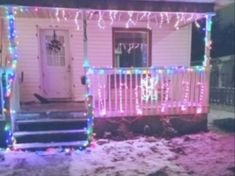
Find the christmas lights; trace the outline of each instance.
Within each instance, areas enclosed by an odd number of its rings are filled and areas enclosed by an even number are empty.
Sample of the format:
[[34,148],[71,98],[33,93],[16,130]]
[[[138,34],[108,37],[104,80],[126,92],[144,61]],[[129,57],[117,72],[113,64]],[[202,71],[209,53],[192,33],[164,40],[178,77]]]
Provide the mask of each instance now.
[[189,81],[184,81],[182,82],[185,92],[184,90],[183,104],[182,103],[181,109],[182,111],[186,111],[187,109],[187,104],[189,100],[190,88],[190,86]]
[[127,22],[126,23],[125,27],[127,28],[131,27],[130,26],[131,23],[134,27],[136,24],[133,20],[132,18],[133,14],[133,12],[132,11],[128,11],[128,17],[129,17]]
[[63,8],[62,13],[63,18],[66,22],[68,20],[66,16],[66,13],[64,9]]
[[74,19],[76,25],[76,29],[79,30],[80,30],[80,26],[78,20],[80,13],[80,11],[77,11]]
[[103,18],[104,13],[101,11],[99,11],[98,24],[97,24],[100,29],[104,29],[105,27],[105,22]]
[[[110,79],[105,77],[110,74],[114,74],[114,84],[112,89],[114,93],[112,100],[114,103],[104,107],[103,104],[106,100],[110,101],[111,94],[104,94],[111,91],[106,89],[111,87],[107,86],[105,82],[98,83],[96,86],[98,86],[100,90],[94,89],[92,90],[98,92],[98,96],[94,98],[94,102],[98,102],[98,104],[94,103],[96,116],[106,116],[107,114],[111,117],[112,116],[118,116],[130,114],[133,114],[133,112],[137,115],[143,114],[145,108],[149,108],[155,106],[157,114],[160,107],[160,113],[168,113],[173,108],[181,109],[181,111],[186,112],[188,111],[188,107],[195,106],[195,113],[199,113],[200,109],[204,106],[204,91],[206,85],[200,87],[200,101],[195,97],[192,99],[188,97],[197,90],[190,89],[191,80],[190,76],[195,75],[198,80],[202,81],[205,76],[204,74],[206,70],[204,66],[197,66],[195,67],[180,67],[138,68],[121,68],[115,69],[111,68],[89,68],[89,77],[91,78],[96,75],[92,80],[96,80],[102,76],[102,79]],[[180,96],[174,97],[169,98],[170,93],[170,89],[172,89],[172,86],[180,87],[183,85],[184,89],[181,90]],[[185,76],[181,83],[180,81],[182,76],[182,72]],[[128,104],[130,98],[133,99],[132,104]],[[131,76],[129,83],[127,77]],[[118,77],[122,77],[126,79],[118,79]],[[158,85],[162,86],[159,91]],[[91,92],[91,94],[95,95],[95,92]],[[123,87],[125,87],[125,93],[123,90]],[[130,85],[127,88],[126,84]],[[129,96],[125,94],[128,92]],[[125,95],[123,97],[123,91]],[[159,96],[161,97],[159,100]]]
[[56,8],[55,16],[58,23],[59,21],[60,23],[59,12],[60,12],[59,8]]
[[3,75],[3,92],[4,98],[3,102],[4,112],[5,116],[7,117],[6,122],[5,130],[6,134],[6,145],[9,146],[13,143],[14,139],[12,135],[12,132],[11,119],[15,111],[14,109],[10,109],[10,100],[12,92],[13,82],[15,78],[15,70],[17,66],[17,62],[18,58],[17,49],[16,35],[15,26],[15,9],[11,7],[10,7],[6,9],[6,13],[8,22],[8,37],[9,43],[8,50],[11,56],[11,69],[7,69]]
[[159,80],[158,76],[154,77],[150,77],[148,74],[144,79],[141,79],[141,96],[142,100],[147,101],[145,102],[157,100],[158,98],[156,86],[157,86]]

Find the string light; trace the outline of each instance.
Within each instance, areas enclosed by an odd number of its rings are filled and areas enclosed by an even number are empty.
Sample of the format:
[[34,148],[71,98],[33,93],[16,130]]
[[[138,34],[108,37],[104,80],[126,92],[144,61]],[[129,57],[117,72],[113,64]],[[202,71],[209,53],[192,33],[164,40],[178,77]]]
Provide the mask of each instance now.
[[162,28],[163,23],[164,19],[164,16],[162,12],[160,14],[160,21],[159,28]]
[[55,14],[57,22],[60,22],[59,14],[60,10],[59,8],[56,8],[56,10]]
[[6,13],[8,22],[8,33],[9,45],[8,49],[11,56],[12,61],[11,65],[11,69],[6,69],[2,75],[3,92],[4,98],[3,96],[3,101],[4,115],[8,117],[6,121],[5,130],[4,128],[6,135],[6,146],[11,146],[9,145],[13,144],[14,139],[12,134],[11,119],[14,114],[15,110],[14,109],[10,109],[10,105],[9,105],[12,92],[13,82],[15,78],[15,71],[17,64],[18,57],[17,50],[16,34],[15,27],[15,9],[11,7],[10,7],[6,9]]
[[157,85],[159,80],[158,76],[154,77],[149,77],[151,76],[147,75],[146,78],[141,79],[141,94],[142,100],[146,101],[146,102],[150,100],[150,101],[157,100],[158,98],[158,96],[156,86]]
[[141,21],[145,16],[146,18],[147,12],[143,12],[143,14],[140,18],[139,20]]
[[130,24],[135,25],[135,23],[132,18],[133,14],[133,11],[128,11],[128,14],[129,18],[127,22],[126,23],[125,27],[128,28],[130,27]]
[[75,21],[77,31],[78,30],[80,30],[80,27],[78,19],[80,14],[80,11],[77,11],[75,17],[74,21]]
[[164,13],[166,18],[167,24],[171,23],[170,22],[170,18],[168,13],[166,12]]
[[66,16],[65,10],[63,8],[62,13],[63,18],[66,22],[68,20]]
[[110,22],[111,27],[112,26],[114,22],[113,12],[111,11],[109,12]]
[[181,107],[182,112],[183,111],[187,110],[187,106],[186,108],[189,97],[190,90],[189,83],[188,81],[184,81],[182,82],[185,92],[184,90],[183,104]]
[[104,29],[105,27],[105,22],[103,18],[103,14],[102,11],[99,11],[98,25],[98,26],[100,29]]
[[[205,72],[205,66],[198,66],[194,67],[164,67],[144,69],[134,68],[129,69],[125,68],[120,68],[114,73],[118,73],[121,78],[123,74],[124,75],[131,75],[135,74],[134,78],[139,74],[143,74],[140,78],[140,84],[135,84],[135,88],[133,89],[135,100],[133,103],[136,115],[141,115],[143,112],[142,106],[139,105],[143,102],[155,104],[159,102],[158,97],[159,93],[161,94],[162,100],[158,104],[160,108],[160,112],[163,113],[171,107],[179,107],[182,111],[186,111],[188,107],[195,104],[197,106],[195,114],[199,112],[203,104],[204,98],[205,85],[202,83],[204,86],[200,87],[200,91],[199,100],[195,100],[189,101],[189,95],[191,94],[190,83],[187,79],[183,80],[182,84],[184,88],[182,94],[181,100],[178,100],[178,104],[171,104],[175,101],[169,101],[170,85],[171,78],[166,79],[165,75],[159,76],[165,72],[168,74],[177,74],[183,72],[189,74],[194,71],[197,75]],[[96,112],[98,117],[100,115],[102,116],[107,113],[111,116],[115,114],[115,116],[119,114],[128,113],[128,108],[124,108],[123,102],[118,100],[123,98],[123,94],[122,90],[126,83],[122,83],[121,79],[118,79],[119,83],[116,87],[117,91],[117,103],[120,103],[115,112],[111,111],[112,107],[107,107],[102,105],[106,98],[104,96],[106,95],[99,93],[104,91],[106,84],[102,85],[97,91],[98,95],[97,99],[99,106]],[[90,68],[88,72],[88,76],[97,75],[105,75],[111,73],[112,68]],[[158,92],[157,86],[161,80],[161,91],[162,92]],[[201,75],[199,79],[203,78]],[[125,87],[129,90],[131,88]]]
[[176,18],[176,22],[174,26],[176,30],[179,30],[180,17],[179,13],[177,13]]
[[150,24],[150,19],[151,13],[149,11],[147,14],[147,28],[150,29],[151,29]]
[[94,11],[90,11],[88,16],[88,20],[91,20],[92,19],[95,12]]

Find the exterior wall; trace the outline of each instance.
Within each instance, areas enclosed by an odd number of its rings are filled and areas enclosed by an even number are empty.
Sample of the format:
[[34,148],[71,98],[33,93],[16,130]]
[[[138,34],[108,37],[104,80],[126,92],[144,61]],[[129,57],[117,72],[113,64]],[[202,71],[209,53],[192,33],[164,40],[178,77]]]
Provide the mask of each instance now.
[[[191,32],[192,26],[188,25],[176,31],[168,26],[160,28],[156,27],[152,28],[152,66],[175,66],[182,65],[189,66],[191,57]],[[99,67],[112,66],[112,28],[107,26],[104,30],[97,28],[97,21],[90,21],[88,24],[88,55],[92,65]],[[139,23],[134,27],[141,28],[146,28],[146,23]],[[118,23],[120,24],[115,23],[113,27],[121,27],[125,26],[125,23]],[[153,27],[156,24],[152,24]]]
[[[33,93],[37,93],[42,94],[41,81],[40,48],[39,44],[38,31],[39,28],[57,28],[68,29],[70,34],[69,40],[70,40],[70,52],[72,71],[71,69],[72,84],[73,100],[83,100],[85,87],[81,85],[80,78],[83,73],[82,63],[83,61],[83,31],[77,31],[73,20],[69,21],[62,21],[59,23],[54,19],[24,18],[16,18],[16,29],[19,43],[18,50],[20,59],[18,73],[24,72],[24,80],[21,84],[21,101],[24,102],[33,101],[37,100],[33,97]],[[191,25],[184,26],[178,31],[174,30],[169,27],[157,28],[155,24],[152,24],[152,66],[176,66],[181,65],[188,66],[190,65],[191,47]],[[91,65],[97,67],[103,67],[112,66],[112,27],[107,24],[104,30],[98,28],[97,21],[88,21],[88,55]],[[113,27],[124,27],[125,23],[115,23]],[[140,24],[134,27],[146,28],[146,23]]]

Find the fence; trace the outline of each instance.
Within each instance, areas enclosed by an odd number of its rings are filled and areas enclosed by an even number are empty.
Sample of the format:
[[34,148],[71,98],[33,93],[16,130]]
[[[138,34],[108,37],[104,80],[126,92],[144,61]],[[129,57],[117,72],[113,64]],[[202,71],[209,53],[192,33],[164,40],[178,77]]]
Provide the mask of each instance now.
[[210,89],[210,103],[214,104],[230,106],[234,106],[235,104],[234,105],[235,78],[234,58],[234,54],[230,56],[226,56],[219,58],[213,60],[212,65],[213,65],[211,74]]
[[208,113],[208,85],[209,71],[205,71],[204,67],[193,67],[189,68],[181,67],[171,67],[169,68],[112,68],[90,68],[87,73],[88,83],[90,89],[90,93],[93,97],[93,104],[95,117],[99,117],[104,116],[108,117],[117,116],[152,115],[165,114],[171,114]]
[[234,106],[235,104],[235,99],[234,94],[235,88],[225,88],[211,87],[210,90],[210,103],[222,105]]

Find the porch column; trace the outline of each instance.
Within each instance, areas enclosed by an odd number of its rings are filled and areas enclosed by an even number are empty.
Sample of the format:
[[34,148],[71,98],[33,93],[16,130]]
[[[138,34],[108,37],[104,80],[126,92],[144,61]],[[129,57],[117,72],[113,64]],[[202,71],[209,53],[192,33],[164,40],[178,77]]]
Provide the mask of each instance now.
[[88,58],[88,45],[87,30],[87,19],[86,10],[83,10],[82,12],[83,28],[83,65],[84,69],[88,68],[90,66]]
[[2,55],[3,51],[2,50],[3,36],[3,20],[0,16],[0,66],[1,66],[5,65],[3,63],[3,59]]
[[205,37],[205,42],[204,57],[203,66],[207,67],[208,68],[210,67],[210,63],[211,55],[210,57],[211,43],[211,35],[212,19],[212,15],[207,15],[206,18],[206,22]]
[[[87,28],[87,16],[85,8],[82,12],[83,26],[83,65],[86,83],[85,94],[85,101],[87,117],[88,126],[87,130],[88,138],[88,142],[90,142],[92,140],[93,134],[94,116],[93,111],[93,99],[90,88],[90,81],[88,77],[87,78],[87,73],[90,66],[88,56],[88,45]],[[89,143],[85,144],[86,145]]]

